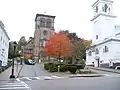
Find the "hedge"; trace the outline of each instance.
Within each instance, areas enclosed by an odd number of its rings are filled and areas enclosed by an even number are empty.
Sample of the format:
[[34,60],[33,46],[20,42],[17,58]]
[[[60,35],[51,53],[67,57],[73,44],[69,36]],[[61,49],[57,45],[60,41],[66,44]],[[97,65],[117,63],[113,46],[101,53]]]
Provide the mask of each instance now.
[[45,65],[44,63],[44,68],[49,71],[52,72],[57,72],[58,70],[58,64],[60,67],[60,72],[64,72],[67,71],[67,68],[65,64],[63,63],[46,63]]
[[75,73],[77,69],[84,69],[84,65],[80,64],[66,64],[59,62],[55,63],[48,63],[44,64],[44,68],[50,72],[58,72],[58,64],[60,67],[59,71],[61,72],[70,71],[71,73]]

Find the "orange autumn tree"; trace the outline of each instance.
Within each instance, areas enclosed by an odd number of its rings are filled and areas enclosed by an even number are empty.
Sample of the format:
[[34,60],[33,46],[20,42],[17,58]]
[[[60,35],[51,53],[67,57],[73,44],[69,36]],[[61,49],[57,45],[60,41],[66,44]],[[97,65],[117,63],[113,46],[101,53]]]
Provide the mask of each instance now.
[[62,56],[70,56],[70,46],[71,44],[69,38],[62,32],[58,32],[60,33],[56,33],[52,36],[50,38],[48,42],[49,43],[46,43],[44,51],[43,51],[45,55],[50,56],[58,56],[60,58]]

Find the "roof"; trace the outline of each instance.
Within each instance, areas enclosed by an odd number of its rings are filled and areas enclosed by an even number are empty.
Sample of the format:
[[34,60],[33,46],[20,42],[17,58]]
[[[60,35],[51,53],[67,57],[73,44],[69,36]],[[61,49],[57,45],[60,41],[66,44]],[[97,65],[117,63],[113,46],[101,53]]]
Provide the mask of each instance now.
[[48,17],[55,18],[55,16],[42,14],[36,14],[35,22],[38,16],[41,16]]
[[103,44],[110,41],[116,41],[120,42],[120,39],[119,39],[112,38],[108,39],[102,42],[91,46],[90,48]]
[[33,38],[27,42],[25,46],[27,45],[35,39]]
[[99,13],[98,15],[93,18],[92,18],[91,22],[92,21],[94,20],[101,15],[111,17],[116,18],[116,16],[110,15]]
[[3,23],[2,22],[1,20],[0,22],[0,26],[3,31],[9,40],[10,40],[10,39],[6,31]]
[[[109,0],[101,0],[102,1],[110,2],[113,3],[113,1]],[[100,1],[100,0],[98,0],[92,5],[92,7]]]

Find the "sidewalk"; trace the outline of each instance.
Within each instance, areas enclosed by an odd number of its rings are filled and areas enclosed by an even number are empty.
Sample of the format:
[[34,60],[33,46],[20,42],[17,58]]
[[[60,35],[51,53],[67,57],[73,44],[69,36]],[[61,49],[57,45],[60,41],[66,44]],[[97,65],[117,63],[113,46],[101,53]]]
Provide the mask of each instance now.
[[86,68],[98,70],[103,71],[116,73],[120,74],[120,70],[111,69],[107,68],[103,68],[97,67],[86,66]]
[[[9,67],[9,68],[5,70],[5,71],[0,74],[0,80],[9,80],[9,76],[10,76],[12,71],[12,67]],[[15,65],[14,67],[14,71],[15,77],[17,77],[23,66],[24,65],[17,65],[19,66]]]

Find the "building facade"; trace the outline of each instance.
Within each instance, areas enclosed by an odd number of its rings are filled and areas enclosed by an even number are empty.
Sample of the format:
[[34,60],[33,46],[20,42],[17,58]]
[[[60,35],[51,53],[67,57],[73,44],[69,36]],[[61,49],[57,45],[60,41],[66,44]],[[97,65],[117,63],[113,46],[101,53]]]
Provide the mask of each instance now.
[[54,22],[55,16],[48,15],[42,14],[36,14],[35,23],[35,27],[34,38],[31,37],[31,40],[30,38],[24,49],[24,55],[25,55],[24,57],[28,56],[27,57],[30,58],[29,56],[31,56],[34,60],[38,61],[42,56],[43,53],[42,52],[44,48],[45,44],[46,43],[48,42],[50,37],[54,34],[55,29],[54,28]]
[[24,58],[26,59],[33,58],[33,54],[34,42],[34,38],[30,37],[29,41],[27,43],[24,48],[23,53],[24,51]]
[[55,16],[41,14],[37,14],[35,20],[35,25],[34,40],[34,48],[33,53],[34,59],[38,60],[41,56],[42,55],[42,51],[44,48],[46,41],[47,43],[51,35],[52,36],[53,35],[55,30],[54,27],[54,22]]
[[2,22],[1,20],[0,22],[0,66],[6,66],[7,64],[8,57],[9,43],[10,38],[9,37],[6,31],[3,23]]
[[92,21],[93,25],[93,31],[92,44],[90,48],[86,51],[86,65],[94,65],[96,67],[117,67],[115,66],[120,65],[120,25],[115,25],[116,17],[113,12],[114,12],[113,9],[113,4],[114,2],[110,0],[97,0],[92,6],[92,7],[94,11],[94,15],[91,21]]

